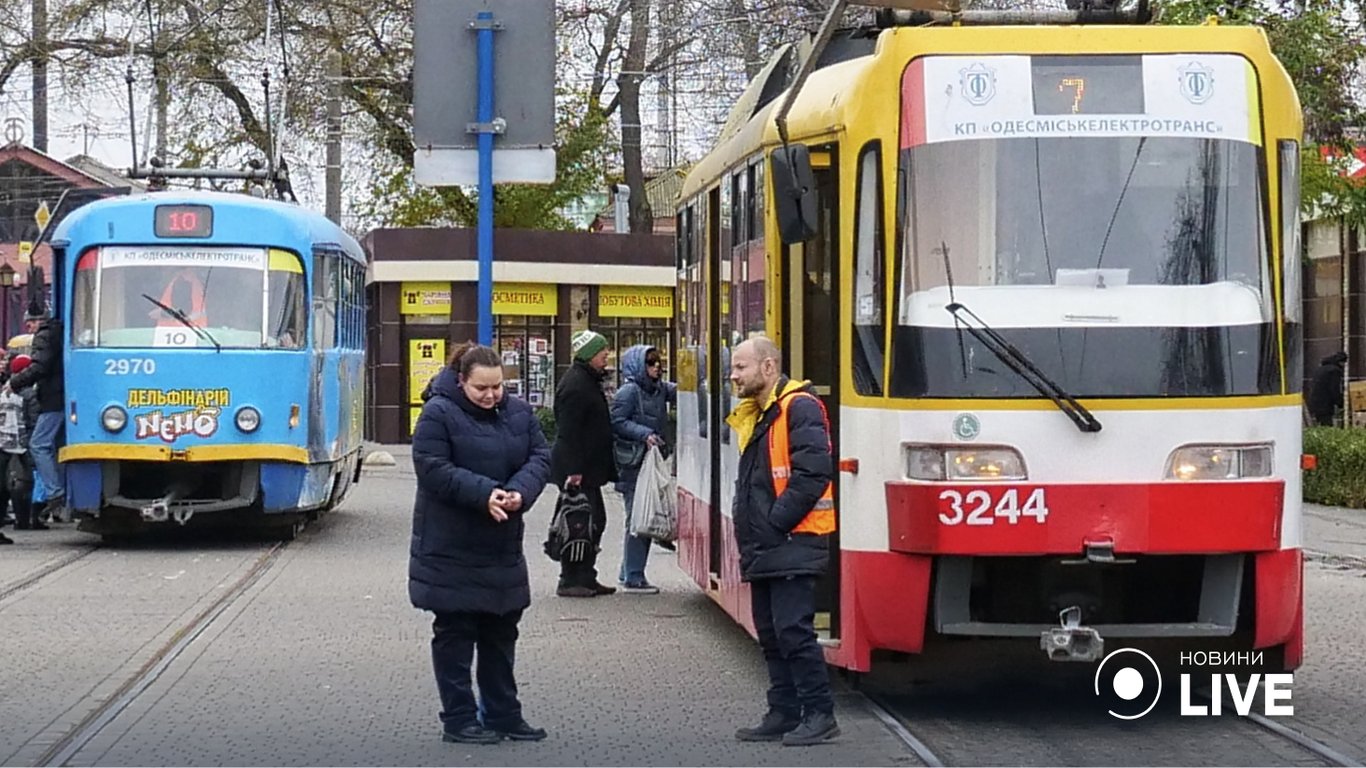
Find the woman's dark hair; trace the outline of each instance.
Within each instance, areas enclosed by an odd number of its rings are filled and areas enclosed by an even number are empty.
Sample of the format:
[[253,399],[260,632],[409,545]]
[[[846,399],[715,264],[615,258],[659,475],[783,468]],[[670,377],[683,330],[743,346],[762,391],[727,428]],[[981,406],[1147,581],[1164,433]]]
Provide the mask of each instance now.
[[456,346],[449,357],[446,365],[467,378],[475,366],[502,368],[501,358],[496,351],[489,347],[478,344],[472,341],[467,341]]

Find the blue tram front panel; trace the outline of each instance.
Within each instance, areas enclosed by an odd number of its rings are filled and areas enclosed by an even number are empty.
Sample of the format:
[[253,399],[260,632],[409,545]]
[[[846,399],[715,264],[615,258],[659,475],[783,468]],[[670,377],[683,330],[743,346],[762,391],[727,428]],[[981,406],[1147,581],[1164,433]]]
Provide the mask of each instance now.
[[203,512],[253,507],[259,502],[265,512],[321,506],[332,494],[332,456],[312,455],[308,447],[310,387],[321,385],[312,379],[313,355],[303,351],[266,353],[225,349],[187,359],[186,352],[92,349],[71,351],[67,379],[82,383],[71,399],[76,403],[68,421],[67,448],[63,451],[72,507],[91,512],[103,506],[140,509],[159,502]]

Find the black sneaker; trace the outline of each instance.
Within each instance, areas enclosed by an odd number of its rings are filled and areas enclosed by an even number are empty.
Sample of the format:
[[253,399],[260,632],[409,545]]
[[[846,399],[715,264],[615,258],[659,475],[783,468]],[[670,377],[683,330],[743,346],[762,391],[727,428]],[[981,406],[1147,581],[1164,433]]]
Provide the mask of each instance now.
[[11,545],[15,543],[14,541],[6,536],[2,533],[0,533],[0,545]]
[[476,723],[460,728],[454,732],[443,729],[442,740],[446,742],[478,744],[496,744],[502,741],[502,736],[496,732],[487,729]]
[[548,737],[545,729],[533,727],[523,719],[519,721],[510,728],[492,728],[494,732],[507,739],[517,741],[539,741]]
[[841,734],[833,713],[813,712],[806,715],[798,726],[781,737],[784,746],[805,746],[814,745],[834,738]]
[[778,741],[782,739],[784,734],[797,728],[801,722],[800,718],[792,713],[785,713],[770,709],[765,715],[761,723],[755,727],[737,729],[735,736],[739,741]]

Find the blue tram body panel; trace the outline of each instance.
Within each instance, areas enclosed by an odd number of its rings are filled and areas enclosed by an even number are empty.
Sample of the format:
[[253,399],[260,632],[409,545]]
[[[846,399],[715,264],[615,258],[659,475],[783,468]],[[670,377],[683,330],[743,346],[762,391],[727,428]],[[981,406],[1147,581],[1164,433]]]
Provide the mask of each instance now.
[[156,193],[90,203],[67,216],[53,236],[56,310],[64,320],[67,421],[61,459],[67,474],[69,504],[80,514],[95,519],[120,509],[144,521],[185,520],[197,513],[250,509],[267,513],[299,512],[334,507],[345,494],[360,462],[364,392],[364,252],[352,238],[324,217],[291,205],[236,195],[212,193]]

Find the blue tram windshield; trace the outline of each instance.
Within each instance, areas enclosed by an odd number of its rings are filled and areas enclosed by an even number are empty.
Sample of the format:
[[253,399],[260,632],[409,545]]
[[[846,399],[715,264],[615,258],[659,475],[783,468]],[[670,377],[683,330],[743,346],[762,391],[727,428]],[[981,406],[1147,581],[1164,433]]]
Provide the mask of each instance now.
[[197,347],[211,344],[158,304],[171,307],[226,348],[300,348],[304,342],[303,270],[296,256],[284,252],[250,248],[194,247],[110,247],[85,253],[78,263],[74,288],[72,342],[77,347]]

